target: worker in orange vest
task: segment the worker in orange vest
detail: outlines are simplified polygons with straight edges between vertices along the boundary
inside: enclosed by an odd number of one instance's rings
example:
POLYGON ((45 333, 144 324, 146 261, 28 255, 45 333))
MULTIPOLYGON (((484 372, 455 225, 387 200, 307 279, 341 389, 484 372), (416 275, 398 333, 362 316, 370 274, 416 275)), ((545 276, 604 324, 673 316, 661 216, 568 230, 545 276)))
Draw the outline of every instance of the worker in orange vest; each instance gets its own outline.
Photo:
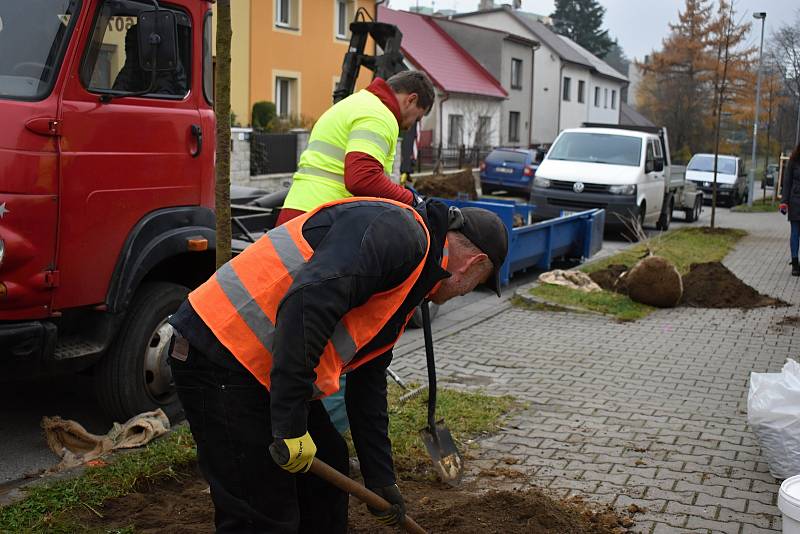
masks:
POLYGON ((170 320, 176 332, 170 351, 170 362, 176 387, 197 445, 198 463, 211 488, 217 532, 346 533, 348 495, 307 472, 315 455, 345 475, 350 471, 347 446, 318 400, 337 391, 341 374, 348 373, 346 403, 354 443, 365 485, 393 504, 390 511, 369 510, 387 525, 401 522, 406 508, 396 483, 388 431, 386 370, 392 358, 392 349, 415 308, 426 298, 439 304, 484 284, 499 293, 499 271, 507 252, 507 229, 495 214, 478 208, 450 209, 440 201, 428 200, 414 208, 394 200, 353 197, 329 202, 274 229, 222 267, 191 294, 170 320))

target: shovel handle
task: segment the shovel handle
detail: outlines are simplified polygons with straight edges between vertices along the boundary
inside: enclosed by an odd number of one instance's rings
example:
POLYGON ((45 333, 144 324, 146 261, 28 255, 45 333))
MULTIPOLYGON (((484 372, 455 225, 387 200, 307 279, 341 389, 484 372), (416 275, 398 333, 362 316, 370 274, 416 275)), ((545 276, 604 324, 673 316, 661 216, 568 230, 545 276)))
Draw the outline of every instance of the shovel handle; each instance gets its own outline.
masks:
POLYGON ((429 386, 428 403, 428 426, 430 431, 436 440, 435 423, 435 414, 437 387, 435 363, 430 315, 428 301, 424 300, 421 305, 423 329, 425 345, 427 369, 429 386))
MULTIPOLYGON (((367 488, 336 470, 317 458, 313 458, 309 471, 345 492, 354 496, 369 506, 379 510, 388 510, 393 505, 367 488)), ((406 532, 418 534, 426 534, 426 531, 407 515, 405 515, 401 525, 406 532)))

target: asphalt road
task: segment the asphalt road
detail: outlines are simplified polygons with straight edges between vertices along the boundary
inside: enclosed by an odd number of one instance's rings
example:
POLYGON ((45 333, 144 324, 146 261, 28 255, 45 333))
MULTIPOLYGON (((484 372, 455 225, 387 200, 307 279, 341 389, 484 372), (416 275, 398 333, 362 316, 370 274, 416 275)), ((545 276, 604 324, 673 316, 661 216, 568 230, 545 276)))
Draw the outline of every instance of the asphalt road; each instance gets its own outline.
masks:
MULTIPOLYGON (((36 473, 57 463, 57 457, 48 449, 40 427, 41 417, 56 415, 78 421, 90 432, 103 434, 111 427, 112 421, 103 414, 93 396, 91 376, 70 376, 30 382, 6 383, 0 390, 0 437, 0 494, 18 479, 36 473)), ((439 316, 444 317, 477 300, 497 297, 482 290, 452 301, 439 309, 439 316)), ((628 241, 618 235, 606 237, 601 255, 609 255, 629 245, 628 241)), ((514 287, 534 280, 538 273, 530 272, 520 274, 514 277, 510 286, 504 290, 504 294, 510 294, 514 287)), ((705 206, 699 222, 693 225, 708 224, 711 208, 705 206)), ((686 225, 679 216, 673 223, 676 228, 686 225)))

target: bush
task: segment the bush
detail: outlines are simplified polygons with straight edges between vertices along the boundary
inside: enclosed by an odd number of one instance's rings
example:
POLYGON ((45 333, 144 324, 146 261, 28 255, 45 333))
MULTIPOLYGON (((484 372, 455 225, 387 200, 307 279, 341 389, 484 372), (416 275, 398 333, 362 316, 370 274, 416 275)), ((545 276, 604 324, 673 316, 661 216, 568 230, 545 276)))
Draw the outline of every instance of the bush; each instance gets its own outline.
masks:
POLYGON ((252 118, 251 122, 252 126, 255 130, 261 130, 265 131, 270 129, 276 116, 276 111, 275 104, 267 101, 260 101, 253 104, 252 111, 252 118))

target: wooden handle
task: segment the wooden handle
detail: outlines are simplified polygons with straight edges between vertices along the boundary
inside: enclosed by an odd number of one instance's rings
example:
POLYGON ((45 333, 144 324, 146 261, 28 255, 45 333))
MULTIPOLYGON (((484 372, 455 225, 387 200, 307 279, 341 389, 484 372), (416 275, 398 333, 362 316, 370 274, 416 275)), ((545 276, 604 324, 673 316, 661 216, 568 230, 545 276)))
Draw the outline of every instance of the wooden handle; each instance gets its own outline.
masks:
MULTIPOLYGON (((362 485, 339 472, 317 458, 314 458, 310 467, 309 471, 349 494, 354 496, 369 506, 379 510, 388 510, 392 505, 387 501, 362 485)), ((418 534, 426 534, 426 531, 407 515, 404 516, 401 526, 408 532, 418 534)))

